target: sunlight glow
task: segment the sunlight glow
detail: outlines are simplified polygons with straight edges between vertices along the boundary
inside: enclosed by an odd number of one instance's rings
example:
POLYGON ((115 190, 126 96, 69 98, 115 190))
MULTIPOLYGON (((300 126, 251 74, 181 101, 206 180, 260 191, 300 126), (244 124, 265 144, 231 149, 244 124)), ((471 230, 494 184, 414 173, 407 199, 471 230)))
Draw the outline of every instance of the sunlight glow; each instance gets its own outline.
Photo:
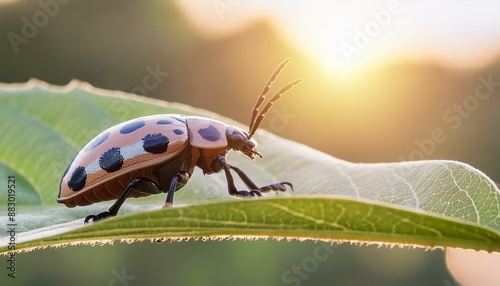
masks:
POLYGON ((331 72, 352 74, 373 66, 392 61, 433 61, 453 67, 464 68, 475 68, 483 66, 498 56, 500 44, 500 18, 497 13, 500 9, 500 1, 431 1, 332 1, 288 1, 285 6, 282 1, 263 1, 217 0, 208 2, 193 0, 179 0, 178 4, 193 24, 210 37, 221 37, 237 31, 256 20, 264 18, 272 22, 283 38, 295 48, 303 52, 331 72))

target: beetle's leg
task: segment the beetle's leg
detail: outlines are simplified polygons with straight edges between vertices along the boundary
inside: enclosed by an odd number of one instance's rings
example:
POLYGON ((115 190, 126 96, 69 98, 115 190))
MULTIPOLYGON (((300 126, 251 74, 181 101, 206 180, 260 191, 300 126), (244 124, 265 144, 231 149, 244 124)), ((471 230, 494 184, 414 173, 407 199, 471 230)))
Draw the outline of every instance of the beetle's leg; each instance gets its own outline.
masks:
POLYGON ((250 181, 253 186, 255 186, 255 188, 251 186, 248 187, 252 189, 251 191, 247 191, 243 190, 242 191, 238 191, 235 185, 234 180, 230 172, 230 170, 231 166, 229 164, 223 156, 219 156, 218 159, 222 166, 224 170, 226 177, 228 185, 228 191, 230 195, 240 197, 247 197, 262 196, 260 191, 258 187, 256 187, 255 184, 250 181))
POLYGON ((269 185, 268 186, 258 187, 253 182, 242 170, 237 167, 230 165, 230 168, 234 170, 248 187, 253 190, 258 190, 262 192, 267 192, 271 191, 282 192, 286 191, 286 186, 284 185, 288 185, 293 191, 293 185, 289 182, 282 182, 269 185))
POLYGON ((190 177, 189 173, 182 171, 176 174, 173 178, 170 185, 164 207, 171 207, 173 203, 174 192, 177 190, 177 185, 181 183, 182 186, 186 184, 190 177))
POLYGON ((127 198, 132 190, 132 189, 136 189, 136 190, 141 192, 154 194, 162 192, 159 186, 154 182, 147 178, 142 177, 135 179, 128 184, 123 191, 120 196, 116 201, 109 209, 108 211, 101 213, 97 215, 90 215, 86 217, 84 223, 87 224, 91 220, 94 222, 110 217, 117 215, 119 209, 127 198))

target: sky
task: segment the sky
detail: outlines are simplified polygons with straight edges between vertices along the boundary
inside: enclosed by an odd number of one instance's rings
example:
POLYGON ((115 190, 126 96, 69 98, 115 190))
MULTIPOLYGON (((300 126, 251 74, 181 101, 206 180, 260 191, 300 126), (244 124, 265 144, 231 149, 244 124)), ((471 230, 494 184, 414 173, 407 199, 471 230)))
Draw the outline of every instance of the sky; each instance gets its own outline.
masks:
POLYGON ((344 73, 390 61, 435 61, 444 65, 459 68, 480 68, 499 56, 500 44, 500 1, 422 1, 408 0, 376 1, 265 1, 219 0, 201 2, 196 0, 177 0, 179 5, 192 24, 208 37, 224 37, 259 19, 267 19, 292 46, 302 51, 320 64, 331 70, 344 73))

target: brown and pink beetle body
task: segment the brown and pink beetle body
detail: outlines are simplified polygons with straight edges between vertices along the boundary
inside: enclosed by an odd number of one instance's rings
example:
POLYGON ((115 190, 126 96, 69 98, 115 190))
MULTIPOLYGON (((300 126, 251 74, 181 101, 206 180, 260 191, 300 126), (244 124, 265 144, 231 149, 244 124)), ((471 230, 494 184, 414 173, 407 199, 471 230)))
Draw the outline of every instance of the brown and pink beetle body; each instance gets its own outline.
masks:
POLYGON ((160 193, 167 193, 165 206, 172 206, 174 193, 188 182, 196 166, 202 169, 205 175, 225 170, 229 194, 239 197, 250 197, 261 196, 261 192, 273 191, 286 191, 286 185, 293 187, 289 182, 282 182, 258 188, 243 171, 227 162, 225 158, 230 150, 240 151, 251 159, 262 156, 256 149, 256 142, 252 137, 260 125, 265 115, 274 103, 287 91, 303 79, 298 79, 284 86, 266 105, 259 115, 258 109, 263 102, 273 82, 289 60, 289 58, 279 65, 267 83, 252 112, 252 117, 248 133, 241 129, 210 118, 172 114, 153 115, 134 119, 114 126, 104 131, 93 139, 80 151, 69 165, 62 178, 57 202, 63 203, 68 207, 83 206, 107 200, 117 200, 109 210, 100 214, 87 216, 84 222, 95 221, 116 215, 123 202, 129 197, 142 197, 160 193), (236 172, 250 190, 237 190, 230 169, 236 172))

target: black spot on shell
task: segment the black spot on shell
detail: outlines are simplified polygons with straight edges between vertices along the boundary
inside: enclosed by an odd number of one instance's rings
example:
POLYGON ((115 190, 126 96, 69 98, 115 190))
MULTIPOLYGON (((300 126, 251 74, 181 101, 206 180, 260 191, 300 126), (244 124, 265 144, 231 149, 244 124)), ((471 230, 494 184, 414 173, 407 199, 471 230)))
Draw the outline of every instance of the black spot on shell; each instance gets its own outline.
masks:
POLYGON ((144 120, 134 120, 134 121, 127 124, 120 129, 120 133, 125 134, 131 133, 132 132, 144 126, 145 124, 144 120))
POLYGON ((120 152, 120 148, 114 147, 107 151, 100 157, 99 162, 100 167, 104 170, 108 172, 114 172, 120 169, 123 163, 124 159, 120 152))
POLYGON ((211 125, 206 128, 198 130, 199 135, 200 134, 203 139, 214 142, 220 139, 221 138, 221 134, 220 133, 214 126, 211 125))
POLYGON ((86 149, 86 151, 89 151, 93 149, 101 144, 106 140, 107 140, 110 134, 109 132, 106 132, 93 139, 90 144, 86 149))
POLYGON ((156 122, 158 123, 156 124, 163 125, 172 124, 173 122, 169 120, 160 120, 156 122))
POLYGON ((184 131, 179 129, 175 129, 173 132, 177 135, 181 135, 184 134, 184 131))
POLYGON ((169 139, 163 135, 158 133, 154 133, 156 134, 149 134, 145 136, 142 140, 143 140, 143 146, 144 150, 150 153, 154 154, 158 154, 162 153, 166 151, 169 143, 169 139))
POLYGON ((85 186, 87 175, 84 167, 80 166, 73 171, 73 172, 69 181, 68 182, 68 187, 72 190, 76 192, 76 191, 80 191, 85 186))

